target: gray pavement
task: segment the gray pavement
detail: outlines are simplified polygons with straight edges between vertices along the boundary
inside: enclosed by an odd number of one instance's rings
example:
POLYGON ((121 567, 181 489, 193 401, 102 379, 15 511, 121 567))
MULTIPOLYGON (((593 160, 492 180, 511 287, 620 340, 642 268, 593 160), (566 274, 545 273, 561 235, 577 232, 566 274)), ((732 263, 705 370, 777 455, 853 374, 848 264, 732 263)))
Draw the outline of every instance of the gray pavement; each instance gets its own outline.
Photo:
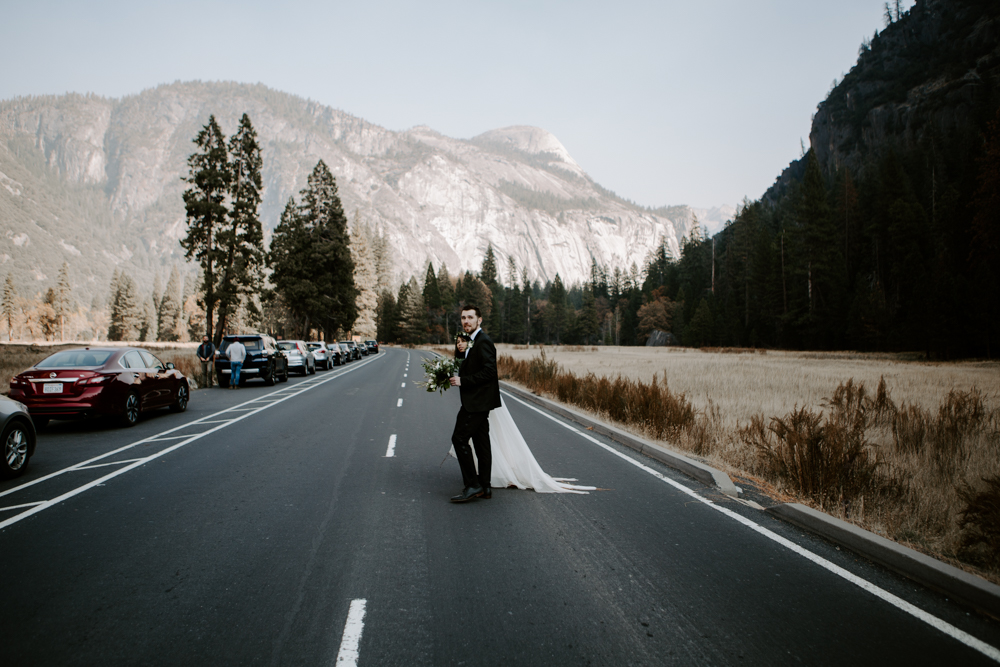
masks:
POLYGON ((195 391, 187 414, 152 414, 131 430, 95 423, 56 423, 42 435, 29 476, 0 486, 0 508, 34 505, 0 511, 0 549, 8 571, 0 586, 3 664, 58 665, 128 664, 321 665, 354 655, 344 649, 345 626, 358 630, 357 665, 387 665, 992 664, 1000 642, 1000 624, 602 437, 508 397, 504 397, 543 469, 602 489, 585 496, 496 489, 492 500, 453 505, 447 498, 461 489, 458 465, 445 455, 458 401, 457 393, 431 394, 419 389, 421 351, 385 349, 374 358, 272 388, 195 391), (55 473, 134 443, 138 444, 97 462, 113 465, 55 473), (347 622, 353 600, 366 601, 361 625, 347 622), (396 435, 394 456, 386 457, 387 444, 396 435))

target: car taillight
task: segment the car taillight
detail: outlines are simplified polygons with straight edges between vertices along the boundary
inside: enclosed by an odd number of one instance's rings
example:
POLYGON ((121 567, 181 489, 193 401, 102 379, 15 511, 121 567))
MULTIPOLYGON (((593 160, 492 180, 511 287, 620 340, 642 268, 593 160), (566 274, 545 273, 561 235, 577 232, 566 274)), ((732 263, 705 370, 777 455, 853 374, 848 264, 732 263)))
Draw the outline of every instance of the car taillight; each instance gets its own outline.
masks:
POLYGON ((18 377, 11 378, 10 385, 11 387, 28 386, 29 382, 28 381, 18 377))
POLYGON ((78 381, 79 384, 92 385, 104 384, 114 379, 115 375, 100 375, 93 377, 89 378, 85 378, 78 381))

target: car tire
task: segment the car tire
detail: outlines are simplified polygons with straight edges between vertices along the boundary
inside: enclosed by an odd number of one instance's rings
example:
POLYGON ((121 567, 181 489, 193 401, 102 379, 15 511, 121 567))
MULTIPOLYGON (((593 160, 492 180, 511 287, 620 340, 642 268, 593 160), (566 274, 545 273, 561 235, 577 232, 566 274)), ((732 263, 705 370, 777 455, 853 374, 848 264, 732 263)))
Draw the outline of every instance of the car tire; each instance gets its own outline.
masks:
POLYGON ((3 449, 3 458, 0 464, 0 478, 9 479, 16 477, 24 473, 27 467, 33 448, 31 429, 21 419, 14 419, 7 426, 0 435, 0 443, 3 449))
POLYGON ((280 376, 279 381, 283 383, 288 382, 289 378, 289 373, 287 365, 286 366, 282 375, 280 376))
POLYGON ((169 407, 172 412, 179 413, 184 412, 187 408, 190 396, 189 389, 186 383, 182 382, 177 391, 177 397, 174 403, 172 403, 169 407))
POLYGON ((307 370, 309 375, 314 375, 316 372, 316 367, 314 364, 310 369, 307 365, 307 370))
POLYGON ((140 411, 140 402, 138 394, 134 392, 129 392, 126 396, 123 402, 123 410, 120 419, 121 425, 125 427, 131 427, 138 423, 140 411))
POLYGON ((276 382, 275 371, 273 367, 271 367, 267 375, 263 378, 265 386, 273 386, 276 382))

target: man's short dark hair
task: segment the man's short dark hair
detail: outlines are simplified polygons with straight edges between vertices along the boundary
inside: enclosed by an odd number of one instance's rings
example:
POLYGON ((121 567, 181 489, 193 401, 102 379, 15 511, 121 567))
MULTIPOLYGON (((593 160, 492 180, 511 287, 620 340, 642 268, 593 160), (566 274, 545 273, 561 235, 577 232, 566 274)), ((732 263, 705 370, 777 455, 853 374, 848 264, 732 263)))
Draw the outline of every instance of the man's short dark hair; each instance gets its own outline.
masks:
POLYGON ((482 318, 481 311, 479 307, 473 304, 466 304, 461 308, 461 312, 463 312, 471 310, 475 311, 477 318, 482 318))

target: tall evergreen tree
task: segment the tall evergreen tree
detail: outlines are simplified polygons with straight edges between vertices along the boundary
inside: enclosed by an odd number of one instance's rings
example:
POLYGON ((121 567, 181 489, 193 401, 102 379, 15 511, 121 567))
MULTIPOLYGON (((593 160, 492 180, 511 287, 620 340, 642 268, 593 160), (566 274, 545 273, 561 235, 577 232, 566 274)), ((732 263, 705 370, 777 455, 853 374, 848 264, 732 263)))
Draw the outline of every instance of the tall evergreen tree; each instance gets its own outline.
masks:
POLYGON ((119 273, 116 269, 112 279, 112 287, 110 322, 107 336, 109 341, 138 341, 143 322, 142 302, 135 284, 131 277, 123 271, 119 273))
POLYGON ((9 272, 4 280, 3 294, 2 313, 3 317, 6 321, 8 330, 8 340, 13 340, 13 324, 15 315, 17 311, 17 290, 11 274, 9 272))
POLYGON ((358 295, 356 299, 357 317, 354 326, 356 333, 364 338, 369 339, 377 335, 378 283, 377 268, 374 253, 372 232, 368 225, 359 219, 356 214, 351 236, 351 253, 354 263, 354 282, 358 290, 358 295))
POLYGON ((70 280, 68 275, 69 269, 68 263, 64 262, 61 267, 59 272, 57 286, 54 293, 53 307, 58 323, 60 340, 65 340, 65 320, 71 309, 71 294, 72 290, 70 280))
POLYGON ((183 194, 188 224, 187 235, 179 241, 185 250, 187 259, 196 258, 202 270, 201 302, 205 308, 206 334, 212 337, 219 296, 217 292, 218 264, 224 257, 224 249, 219 248, 217 237, 220 229, 226 222, 229 212, 226 202, 230 188, 231 172, 225 138, 213 114, 193 141, 199 149, 188 158, 189 174, 185 181, 191 186, 183 194))
POLYGON ((175 265, 171 270, 167 284, 162 294, 157 312, 157 339, 161 341, 177 341, 181 339, 183 328, 183 306, 181 288, 181 276, 175 265))
POLYGON ((219 252, 219 281, 215 293, 218 299, 218 315, 214 342, 219 343, 227 328, 227 320, 242 307, 252 316, 260 315, 253 295, 259 294, 263 281, 264 255, 262 226, 259 217, 259 209, 261 202, 262 179, 261 175, 262 159, 256 133, 246 113, 242 115, 238 129, 229 141, 229 194, 231 205, 225 223, 217 228, 216 241, 219 252))

